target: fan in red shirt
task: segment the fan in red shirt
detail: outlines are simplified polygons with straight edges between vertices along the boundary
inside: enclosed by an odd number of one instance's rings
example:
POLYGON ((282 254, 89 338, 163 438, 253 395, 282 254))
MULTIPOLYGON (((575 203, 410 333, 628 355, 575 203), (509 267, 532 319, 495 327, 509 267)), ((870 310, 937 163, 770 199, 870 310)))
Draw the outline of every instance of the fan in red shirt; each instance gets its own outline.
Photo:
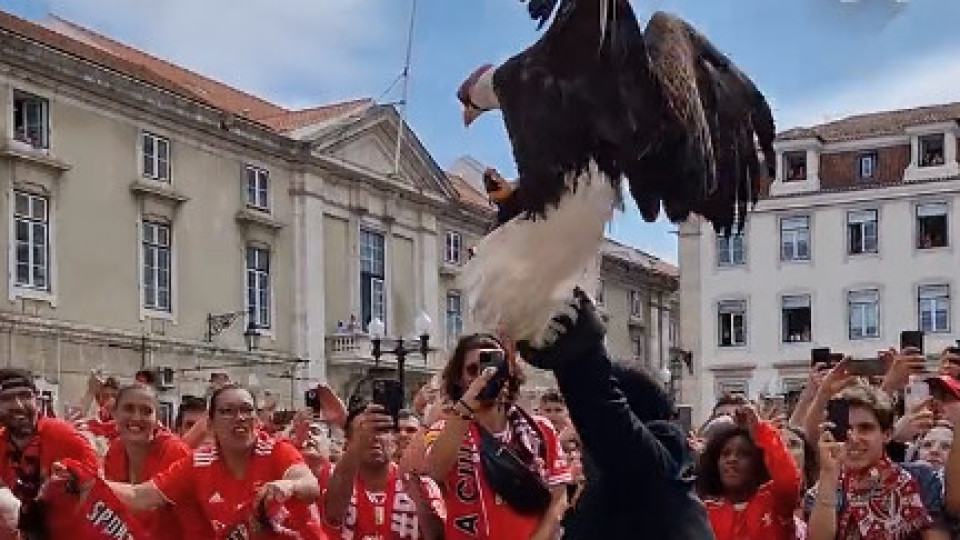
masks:
POLYGON ((293 529, 305 539, 321 538, 320 525, 312 520, 306 505, 320 497, 318 482, 297 451, 289 442, 275 439, 256 430, 257 418, 256 402, 251 392, 237 385, 229 384, 216 390, 210 398, 209 425, 215 444, 198 448, 191 456, 181 460, 149 481, 135 485, 108 483, 120 499, 136 510, 152 510, 170 503, 176 513, 182 508, 197 505, 218 538, 243 538, 247 530, 230 530, 230 525, 238 522, 235 509, 261 499, 284 503, 290 512, 287 527, 293 529))
POLYGON ((383 406, 371 404, 365 407, 353 407, 346 420, 347 445, 324 490, 324 519, 330 537, 340 540, 366 539, 387 540, 414 540, 443 538, 444 524, 446 513, 442 495, 438 487, 431 479, 402 473, 391 458, 394 454, 397 427, 392 417, 384 413, 383 406))
POLYGON ((796 536, 794 514, 800 498, 800 472, 790 452, 784 444, 777 429, 769 423, 760 421, 754 408, 748 404, 736 412, 737 423, 722 428, 711 436, 701 457, 698 481, 700 494, 704 499, 716 540, 734 540, 742 538, 758 538, 766 540, 794 540, 796 536))
MULTIPOLYGON (((105 480, 134 484, 149 480, 179 461, 191 455, 192 451, 185 443, 160 425, 157 418, 157 403, 156 392, 152 387, 142 383, 137 383, 120 389, 117 395, 114 416, 119 434, 118 438, 112 442, 104 457, 103 470, 105 480)), ((187 506, 175 512, 169 507, 163 507, 150 512, 137 512, 136 517, 155 538, 167 538, 172 540, 195 537, 209 531, 203 522, 198 522, 200 516, 196 507, 187 506)))
POLYGON ((426 469, 432 478, 444 486, 447 506, 446 536, 447 540, 521 540, 554 538, 560 533, 560 521, 566 506, 566 485, 571 479, 569 467, 554 429, 547 419, 531 417, 516 404, 520 381, 519 372, 509 339, 485 334, 462 336, 443 371, 446 396, 454 403, 451 414, 433 425, 427 435, 426 469), (501 449, 506 448, 532 473, 525 478, 531 482, 529 492, 547 491, 542 509, 521 511, 494 490, 481 458, 481 445, 486 433, 496 440, 501 449), (508 376, 493 378, 498 369, 492 366, 481 370, 481 356, 495 359, 498 366, 507 363, 508 376))
POLYGON ((34 504, 45 481, 50 477, 52 465, 59 460, 71 458, 96 470, 99 464, 97 455, 87 440, 71 424, 55 418, 39 418, 37 392, 31 372, 21 369, 0 369, 0 437, 6 449, 0 459, 0 480, 22 502, 20 525, 21 529, 35 531, 45 529, 51 538, 70 538, 71 516, 44 514, 40 505, 34 504))

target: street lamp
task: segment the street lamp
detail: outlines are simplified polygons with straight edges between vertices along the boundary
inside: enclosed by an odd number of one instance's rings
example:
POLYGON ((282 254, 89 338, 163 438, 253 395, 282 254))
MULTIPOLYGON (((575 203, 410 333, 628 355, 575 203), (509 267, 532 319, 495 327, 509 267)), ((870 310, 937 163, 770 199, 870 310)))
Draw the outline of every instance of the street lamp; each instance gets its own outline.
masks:
POLYGON ((252 306, 247 311, 239 311, 221 314, 207 314, 207 332, 205 337, 207 342, 212 342, 214 337, 233 325, 242 315, 247 315, 247 327, 243 334, 248 351, 252 351, 258 349, 260 336, 259 327, 255 320, 255 312, 252 306))
POLYGON ((401 387, 405 389, 405 368, 406 356, 410 353, 419 351, 423 358, 426 365, 430 350, 429 341, 433 323, 427 312, 422 312, 415 318, 415 331, 417 335, 416 339, 411 340, 400 337, 394 338, 388 338, 385 334, 386 330, 385 325, 379 318, 375 318, 367 325, 372 344, 372 354, 376 367, 379 367, 380 357, 386 354, 393 354, 397 359, 398 377, 401 387), (384 341, 391 341, 393 345, 392 350, 383 350, 384 341))

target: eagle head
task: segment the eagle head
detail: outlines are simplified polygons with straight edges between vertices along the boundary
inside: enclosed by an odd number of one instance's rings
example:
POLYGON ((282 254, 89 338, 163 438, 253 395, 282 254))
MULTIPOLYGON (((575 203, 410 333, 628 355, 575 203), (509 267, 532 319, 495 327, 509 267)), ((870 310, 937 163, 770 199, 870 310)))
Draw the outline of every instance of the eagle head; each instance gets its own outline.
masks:
POLYGON ((469 126, 482 113, 490 110, 499 109, 499 102, 493 84, 494 65, 490 64, 484 64, 472 72, 468 78, 461 84, 457 92, 457 97, 463 106, 463 117, 465 126, 469 126))

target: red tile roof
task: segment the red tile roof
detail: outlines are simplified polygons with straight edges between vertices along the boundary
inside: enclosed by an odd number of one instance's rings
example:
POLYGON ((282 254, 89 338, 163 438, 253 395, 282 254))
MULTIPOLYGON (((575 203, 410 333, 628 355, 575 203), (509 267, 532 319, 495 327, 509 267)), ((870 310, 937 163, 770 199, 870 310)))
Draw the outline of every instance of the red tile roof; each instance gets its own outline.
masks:
POLYGON ((284 132, 335 118, 374 103, 372 99, 360 99, 301 110, 290 110, 268 101, 119 42, 62 18, 52 17, 42 25, 34 23, 0 11, 0 29, 20 35, 30 40, 142 81, 165 90, 262 124, 278 132, 284 132))
POLYGON ((819 138, 825 142, 835 142, 902 134, 906 127, 960 120, 960 102, 954 103, 926 106, 913 108, 856 115, 814 126, 794 128, 777 135, 779 140, 792 140, 808 138, 819 138))

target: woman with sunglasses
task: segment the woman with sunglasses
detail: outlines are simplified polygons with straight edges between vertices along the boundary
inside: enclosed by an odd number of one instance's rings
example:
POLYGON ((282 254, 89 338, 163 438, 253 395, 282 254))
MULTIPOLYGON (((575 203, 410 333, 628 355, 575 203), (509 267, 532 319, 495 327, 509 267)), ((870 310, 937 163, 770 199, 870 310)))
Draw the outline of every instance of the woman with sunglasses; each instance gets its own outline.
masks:
POLYGON ((483 540, 543 540, 555 538, 560 529, 560 522, 566 507, 566 485, 570 480, 570 473, 555 431, 546 419, 532 417, 516 405, 521 376, 511 347, 505 347, 500 339, 491 335, 479 334, 461 338, 443 372, 444 390, 451 405, 445 417, 432 426, 427 436, 426 472, 444 488, 447 507, 446 540, 478 539, 483 540), (520 473, 526 468, 529 493, 540 494, 536 501, 518 499, 497 485, 498 466, 488 459, 498 451, 501 455, 513 455, 521 465, 520 473))
MULTIPOLYGON (((155 389, 139 382, 119 389, 115 399, 114 417, 119 437, 113 441, 104 456, 103 467, 104 480, 134 484, 149 480, 179 461, 191 455, 191 449, 181 440, 160 424, 157 418, 158 403, 155 389)), ((156 538, 191 538, 192 529, 197 527, 198 514, 185 511, 174 513, 170 507, 162 507, 151 512, 138 513, 137 518, 156 538)))
POLYGON ((312 520, 307 504, 317 499, 320 494, 317 480, 295 447, 287 441, 275 439, 257 429, 257 409, 255 399, 249 390, 234 384, 227 384, 217 389, 211 396, 208 414, 209 428, 215 444, 199 448, 191 455, 149 480, 135 485, 107 482, 119 498, 135 510, 151 510, 170 504, 177 513, 184 507, 198 506, 210 530, 203 538, 226 538, 233 534, 241 535, 250 529, 249 521, 257 515, 237 515, 238 508, 255 512, 261 507, 250 503, 257 501, 284 503, 290 512, 290 526, 305 538, 323 538, 319 524, 312 520))

